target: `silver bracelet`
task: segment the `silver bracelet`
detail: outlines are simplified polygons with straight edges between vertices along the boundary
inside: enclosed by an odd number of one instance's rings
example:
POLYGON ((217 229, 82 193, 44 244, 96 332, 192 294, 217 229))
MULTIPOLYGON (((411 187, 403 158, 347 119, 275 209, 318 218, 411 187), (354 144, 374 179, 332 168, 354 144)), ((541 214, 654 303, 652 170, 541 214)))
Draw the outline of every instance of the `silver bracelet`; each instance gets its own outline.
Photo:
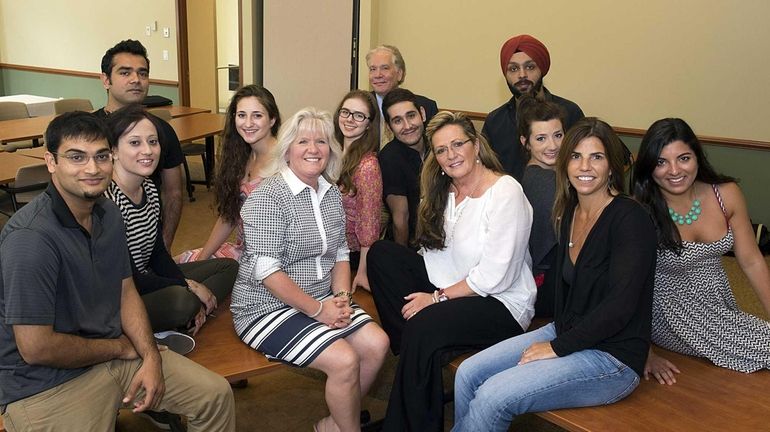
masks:
POLYGON ((323 302, 319 301, 319 306, 318 310, 312 315, 307 316, 310 318, 314 318, 320 315, 323 309, 323 302))

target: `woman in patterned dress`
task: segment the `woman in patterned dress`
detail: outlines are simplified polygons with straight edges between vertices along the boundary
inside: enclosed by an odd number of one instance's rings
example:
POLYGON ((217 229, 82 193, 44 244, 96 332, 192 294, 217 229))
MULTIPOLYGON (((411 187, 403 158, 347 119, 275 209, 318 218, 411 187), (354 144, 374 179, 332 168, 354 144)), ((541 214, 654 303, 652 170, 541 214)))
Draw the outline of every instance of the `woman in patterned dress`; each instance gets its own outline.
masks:
POLYGON ((366 257, 370 246, 379 238, 382 197, 382 179, 377 157, 379 130, 379 110, 372 94, 361 90, 351 90, 342 100, 335 113, 335 138, 342 144, 343 150, 342 167, 337 184, 342 194, 342 200, 346 215, 346 233, 350 256, 351 273, 355 271, 351 291, 359 287, 370 290, 366 268, 366 257))
POLYGON ((280 130, 278 140, 278 156, 273 160, 272 173, 247 199, 241 210, 245 239, 238 277, 233 291, 231 307, 236 331, 244 342, 273 360, 279 360, 296 366, 317 369, 327 374, 325 397, 331 414, 314 425, 317 431, 360 431, 360 402, 371 386, 382 364, 388 345, 387 336, 360 307, 351 301, 347 242, 345 236, 345 215, 339 190, 332 182, 340 162, 340 148, 335 139, 331 115, 308 107, 295 114, 280 130))
MULTIPOLYGON (((770 317, 770 271, 756 244, 744 197, 734 179, 718 174, 707 160, 700 143, 691 128, 682 119, 668 118, 654 122, 642 140, 634 172, 633 187, 636 198, 648 208, 656 224, 658 239, 658 252, 655 278, 652 341, 663 348, 689 355, 707 358, 718 366, 748 372, 770 367, 770 323, 739 310, 721 262, 721 256, 732 247, 740 267, 747 276, 765 311, 770 317)), ((673 384, 678 370, 674 364, 651 352, 645 370, 645 378, 653 377, 661 383, 673 384)))
POLYGON ((176 257, 177 262, 187 262, 205 259, 212 257, 239 259, 243 246, 243 229, 240 217, 240 209, 246 199, 264 178, 263 171, 272 158, 276 142, 276 136, 281 124, 280 114, 274 98, 270 91, 258 85, 247 85, 237 90, 229 104, 226 115, 226 122, 222 137, 222 149, 214 186, 216 206, 219 216, 206 242, 202 248, 186 251, 176 257), (236 230, 235 242, 231 243, 226 241, 233 231, 236 230))

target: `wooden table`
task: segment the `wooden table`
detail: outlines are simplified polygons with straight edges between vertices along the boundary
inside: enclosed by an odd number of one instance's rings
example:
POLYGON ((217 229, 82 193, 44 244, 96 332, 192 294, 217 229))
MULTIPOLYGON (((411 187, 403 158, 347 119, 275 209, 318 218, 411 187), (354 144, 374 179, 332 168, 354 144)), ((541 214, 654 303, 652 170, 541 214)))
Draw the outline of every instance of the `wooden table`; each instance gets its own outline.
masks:
POLYGON ((212 173, 215 166, 215 157, 214 138, 217 134, 221 133, 224 127, 224 115, 212 113, 201 113, 175 118, 168 122, 176 132, 180 142, 188 142, 199 139, 205 139, 207 172, 212 173))
POLYGON ((47 150, 46 146, 41 146, 37 147, 23 149, 20 149, 15 152, 15 154, 32 158, 39 159, 44 159, 44 155, 47 150))
POLYGON ((166 105, 168 106, 151 107, 147 107, 148 110, 153 109, 166 109, 169 111, 172 118, 182 117, 202 113, 209 113, 212 111, 210 109, 198 108, 181 106, 173 105, 166 105))
POLYGON ((0 121, 0 143, 4 144, 10 142, 20 141, 43 138, 44 133, 48 125, 55 116, 51 115, 46 116, 0 121))
MULTIPOLYGON (((45 131, 49 124, 55 116, 51 115, 38 117, 0 121, 0 144, 18 141, 43 138, 45 131)), ((170 111, 172 118, 180 118, 198 115, 203 115, 208 114, 212 116, 220 116, 217 114, 211 114, 209 109, 178 106, 173 106, 161 107, 170 111)), ((201 136, 194 139, 204 138, 201 136)))
POLYGON ((21 155, 14 153, 4 152, 0 154, 0 184, 5 183, 14 182, 16 174, 19 168, 32 165, 37 165, 44 162, 41 159, 28 156, 21 155))

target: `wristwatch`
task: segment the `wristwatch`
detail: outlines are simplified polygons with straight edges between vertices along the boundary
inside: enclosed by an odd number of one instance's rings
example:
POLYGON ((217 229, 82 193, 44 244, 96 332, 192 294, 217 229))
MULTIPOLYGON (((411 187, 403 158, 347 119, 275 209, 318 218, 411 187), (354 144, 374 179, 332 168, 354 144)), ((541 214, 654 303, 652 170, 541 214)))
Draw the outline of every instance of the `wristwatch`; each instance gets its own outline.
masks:
POLYGON ((449 298, 445 292, 445 290, 444 288, 440 288, 438 292, 438 300, 439 302, 443 302, 449 300, 449 298))

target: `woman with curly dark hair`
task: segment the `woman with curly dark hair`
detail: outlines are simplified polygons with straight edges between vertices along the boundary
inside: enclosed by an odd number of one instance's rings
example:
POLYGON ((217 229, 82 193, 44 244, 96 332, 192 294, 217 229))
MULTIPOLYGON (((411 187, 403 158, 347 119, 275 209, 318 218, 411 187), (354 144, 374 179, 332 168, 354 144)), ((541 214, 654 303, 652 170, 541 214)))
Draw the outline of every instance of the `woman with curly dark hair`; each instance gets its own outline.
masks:
POLYGON ((219 216, 208 239, 202 248, 184 252, 176 257, 179 263, 216 257, 239 258, 242 250, 243 240, 243 233, 240 210, 247 197, 263 181, 262 173, 271 160, 276 141, 276 136, 281 124, 280 114, 274 97, 270 91, 258 85, 247 85, 236 91, 229 104, 226 115, 226 122, 222 137, 222 149, 214 186, 216 206, 219 216), (226 241, 232 232, 237 227, 235 243, 230 243, 226 241))

